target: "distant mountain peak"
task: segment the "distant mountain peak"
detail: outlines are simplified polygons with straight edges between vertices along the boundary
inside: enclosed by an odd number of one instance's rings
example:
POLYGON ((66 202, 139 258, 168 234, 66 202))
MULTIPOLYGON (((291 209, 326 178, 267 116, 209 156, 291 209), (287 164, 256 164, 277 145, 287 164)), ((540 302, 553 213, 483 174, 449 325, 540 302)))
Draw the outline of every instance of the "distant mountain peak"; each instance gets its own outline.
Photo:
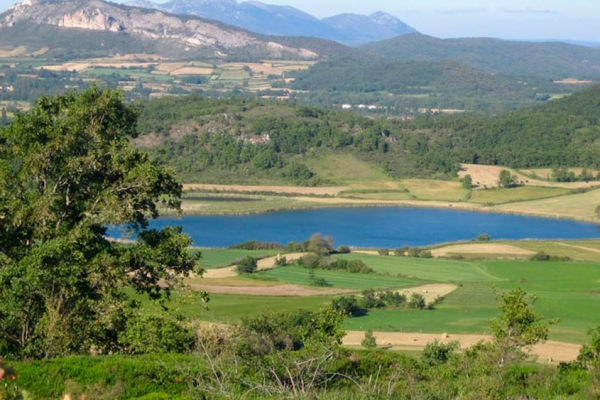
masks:
POLYGON ((269 4, 258 0, 251 0, 239 2, 235 0, 171 0, 167 3, 159 4, 153 3, 149 0, 134 0, 127 4, 143 7, 154 8, 177 14, 191 14, 237 26, 241 28, 263 34, 286 36, 298 36, 315 37, 332 40, 351 45, 358 45, 373 41, 379 41, 410 33, 417 32, 397 18, 383 11, 379 11, 368 16, 348 13, 326 18, 321 20, 305 12, 290 6, 269 4))

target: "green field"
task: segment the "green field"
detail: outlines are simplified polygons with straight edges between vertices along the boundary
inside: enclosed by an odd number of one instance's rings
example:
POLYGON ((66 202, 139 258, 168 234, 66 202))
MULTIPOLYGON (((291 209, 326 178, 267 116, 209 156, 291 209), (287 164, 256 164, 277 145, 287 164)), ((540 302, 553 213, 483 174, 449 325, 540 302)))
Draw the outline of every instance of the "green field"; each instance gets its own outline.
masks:
MULTIPOLYGON (((318 270, 314 271, 316 277, 325 279, 332 287, 337 288, 360 290, 371 289, 398 288, 416 286, 423 282, 412 279, 378 275, 374 274, 355 274, 338 271, 318 270)), ((309 285, 309 280, 308 275, 310 270, 306 268, 294 266, 290 266, 266 271, 260 274, 269 279, 275 279, 282 282, 300 285, 309 285)))
POLYGON ((537 252, 544 252, 552 256, 567 257, 577 261, 583 261, 600 262, 600 250, 598 247, 600 243, 599 241, 591 241, 583 240, 581 241, 524 241, 506 242, 506 243, 525 249, 537 252))
POLYGON ((207 269, 222 267, 231 265, 235 261, 243 258, 249 256, 256 258, 263 258, 276 255, 281 252, 278 250, 254 250, 222 249, 213 249, 203 248, 201 249, 195 249, 191 252, 201 252, 201 257, 200 262, 203 267, 207 269))
MULTIPOLYGON (((333 257, 348 259, 361 259, 378 274, 353 274, 340 271, 315 270, 316 277, 325 279, 334 287, 359 291, 364 289, 401 288, 415 286, 428 282, 452 282, 460 285, 457 290, 450 294, 432 310, 420 311, 397 309, 371 310, 366 316, 348 319, 345 326, 352 330, 367 330, 439 333, 467 333, 480 334, 489 333, 489 320, 496 315, 494 288, 501 291, 519 287, 536 296, 535 309, 547 318, 558 318, 561 322, 551 328, 551 339, 580 343, 587 339, 587 329, 600 322, 600 263, 590 262, 561 262, 497 261, 481 260, 476 262, 389 256, 378 256, 358 254, 342 254, 333 257)), ((229 295, 211 295, 208 312, 197 305, 185 307, 188 313, 203 320, 218 322, 234 322, 247 315, 256 315, 263 311, 291 311, 303 308, 315 310, 330 303, 334 296, 296 297, 280 297, 229 295)), ((294 265, 262 272, 256 277, 291 284, 309 286, 309 270, 294 265)), ((251 253, 246 251, 205 249, 205 260, 208 265, 214 266, 251 253)), ((556 247, 568 251, 580 251, 576 248, 560 246, 553 242, 525 242, 509 243, 531 249, 556 247)), ((564 242, 568 245, 597 249, 600 245, 600 240, 564 242)), ((264 255, 273 254, 267 250, 264 255)))
POLYGON ((519 287, 529 293, 538 296, 534 306, 538 312, 550 319, 558 318, 561 322, 551 328, 551 339, 573 342, 584 342, 587 337, 587 330, 600 322, 600 265, 593 263, 530 262, 519 261, 485 261, 482 266, 499 280, 492 285, 479 283, 465 284, 450 295, 432 311, 378 310, 371 311, 367 316, 347 320, 346 325, 348 329, 441 333, 442 332, 482 334, 488 332, 488 323, 496 314, 493 286, 500 290, 507 290, 519 287))
POLYGON ((571 193, 571 190, 563 188, 540 187, 534 186, 525 186, 521 187, 507 189, 505 188, 499 188, 484 190, 474 190, 469 202, 484 204, 500 204, 512 202, 525 201, 561 196, 571 193))
POLYGON ((409 257, 387 256, 379 256, 360 254, 350 254, 336 255, 335 257, 349 260, 354 259, 360 259, 380 274, 399 275, 416 279, 437 282, 493 282, 498 281, 498 278, 489 274, 481 263, 435 259, 424 259, 409 257))

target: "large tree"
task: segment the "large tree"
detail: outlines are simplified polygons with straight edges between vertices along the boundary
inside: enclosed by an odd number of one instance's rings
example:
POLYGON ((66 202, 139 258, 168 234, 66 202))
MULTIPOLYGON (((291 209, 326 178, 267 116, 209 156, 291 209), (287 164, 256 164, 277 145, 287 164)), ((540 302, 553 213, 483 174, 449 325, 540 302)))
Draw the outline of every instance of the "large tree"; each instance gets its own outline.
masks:
POLYGON ((178 229, 148 230, 148 220, 157 217, 157 202, 171 209, 179 209, 181 186, 173 176, 130 145, 128 138, 135 135, 137 113, 133 107, 124 103, 121 92, 94 87, 82 93, 40 98, 29 112, 18 115, 15 121, 0 133, 0 354, 22 357, 47 357, 87 351, 92 347, 102 350, 118 349, 118 334, 125 328, 131 305, 124 289, 131 288, 159 299, 184 276, 196 269, 196 260, 189 257, 186 249, 191 240, 178 229), (126 246, 110 241, 104 235, 109 224, 127 225, 137 236, 137 243, 126 246))

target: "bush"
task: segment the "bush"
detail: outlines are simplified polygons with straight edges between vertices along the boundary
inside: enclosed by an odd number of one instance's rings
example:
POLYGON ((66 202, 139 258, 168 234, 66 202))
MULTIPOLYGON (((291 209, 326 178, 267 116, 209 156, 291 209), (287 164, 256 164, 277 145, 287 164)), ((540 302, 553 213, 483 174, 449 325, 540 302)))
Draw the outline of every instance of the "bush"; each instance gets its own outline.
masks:
POLYGON ((236 270, 237 274, 252 274, 256 272, 257 268, 257 261, 254 257, 248 256, 241 260, 241 262, 237 265, 236 270))
POLYGON ((345 245, 341 245, 338 249, 338 253, 343 254, 347 254, 351 253, 351 251, 350 247, 345 245))
POLYGON ((418 309, 422 310, 426 308, 426 304, 425 299, 423 295, 417 293, 413 293, 408 303, 409 308, 418 309))
POLYGON ((389 249, 385 248, 382 248, 378 250, 378 254, 384 256, 388 256, 390 252, 389 253, 389 249))
POLYGON ((364 338, 361 343, 362 346, 368 349, 373 349, 377 347, 377 345, 376 338, 371 330, 369 330, 365 332, 364 338))
POLYGON ((183 353, 191 351, 194 347, 196 337, 194 330, 183 322, 166 314, 152 315, 141 314, 133 317, 128 320, 126 329, 119 337, 119 342, 128 354, 183 353))
POLYGON ((229 249, 254 250, 283 250, 285 247, 278 243, 272 242, 246 241, 242 243, 236 244, 229 247, 229 249))
POLYGON ((478 235, 475 240, 479 242, 487 242, 491 240, 491 238, 489 234, 485 233, 478 235))

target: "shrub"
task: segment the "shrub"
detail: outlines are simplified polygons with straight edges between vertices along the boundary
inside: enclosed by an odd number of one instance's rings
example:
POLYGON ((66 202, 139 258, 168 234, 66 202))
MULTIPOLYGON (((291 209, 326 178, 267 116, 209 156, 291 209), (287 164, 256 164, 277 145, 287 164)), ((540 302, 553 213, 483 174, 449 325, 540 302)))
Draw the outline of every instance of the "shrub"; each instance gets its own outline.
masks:
POLYGON ((389 249, 385 248, 382 248, 378 250, 378 254, 384 256, 388 256, 390 252, 389 253, 389 249))
POLYGON ((424 296, 420 294, 416 293, 412 293, 411 297, 408 303, 409 308, 418 309, 422 310, 426 308, 426 304, 424 296))
POLYGON ((254 250, 283 250, 285 247, 278 243, 272 242, 246 241, 242 243, 236 244, 229 247, 229 249, 254 250))
POLYGON ((364 338, 361 343, 362 346, 368 349, 373 349, 377 347, 377 345, 376 338, 371 330, 369 330, 365 332, 364 338))
POLYGON ((486 233, 481 233, 483 234, 479 234, 476 238, 476 241, 481 242, 487 242, 491 240, 491 239, 490 235, 486 233))
POLYGON ((119 337, 119 342, 124 348, 127 353, 134 354, 175 353, 186 353, 193 349, 196 338, 195 333, 192 328, 181 321, 166 314, 152 315, 141 314, 133 317, 128 320, 126 329, 119 337))
POLYGON ((257 268, 257 260, 254 258, 249 256, 242 259, 242 260, 237 266, 235 271, 239 274, 252 274, 256 272, 257 268))
POLYGON ((347 254, 351 253, 351 251, 350 247, 345 245, 341 245, 338 249, 338 253, 343 254, 347 254))

